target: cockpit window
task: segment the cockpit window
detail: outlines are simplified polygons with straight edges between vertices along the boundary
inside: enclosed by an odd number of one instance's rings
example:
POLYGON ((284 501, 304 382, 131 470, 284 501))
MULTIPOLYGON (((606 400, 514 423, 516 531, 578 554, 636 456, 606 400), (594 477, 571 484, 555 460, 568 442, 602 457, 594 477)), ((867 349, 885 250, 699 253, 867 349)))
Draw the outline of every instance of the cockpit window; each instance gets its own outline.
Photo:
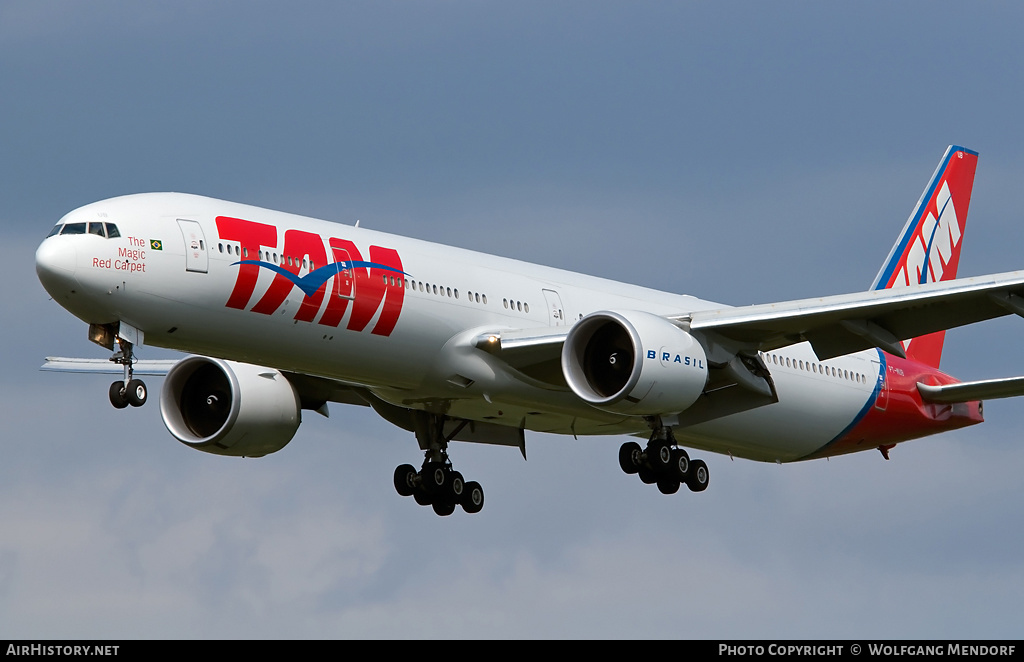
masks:
POLYGON ((108 238, 118 238, 121 236, 116 225, 112 223, 90 222, 92 223, 73 223, 63 224, 57 223, 47 236, 50 237, 60 234, 68 235, 77 234, 91 234, 108 238))

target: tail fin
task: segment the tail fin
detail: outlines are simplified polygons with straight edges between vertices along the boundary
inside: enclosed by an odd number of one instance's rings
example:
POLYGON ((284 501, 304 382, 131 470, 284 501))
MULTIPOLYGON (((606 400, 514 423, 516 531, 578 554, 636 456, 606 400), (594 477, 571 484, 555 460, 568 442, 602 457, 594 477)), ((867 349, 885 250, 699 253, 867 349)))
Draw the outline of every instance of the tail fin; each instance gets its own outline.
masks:
MULTIPOLYGON (((906 287, 921 284, 955 279, 957 271, 977 163, 978 153, 952 144, 946 151, 872 285, 871 290, 906 287)), ((941 331, 909 340, 903 343, 908 358, 937 368, 940 361, 945 332, 941 331)))

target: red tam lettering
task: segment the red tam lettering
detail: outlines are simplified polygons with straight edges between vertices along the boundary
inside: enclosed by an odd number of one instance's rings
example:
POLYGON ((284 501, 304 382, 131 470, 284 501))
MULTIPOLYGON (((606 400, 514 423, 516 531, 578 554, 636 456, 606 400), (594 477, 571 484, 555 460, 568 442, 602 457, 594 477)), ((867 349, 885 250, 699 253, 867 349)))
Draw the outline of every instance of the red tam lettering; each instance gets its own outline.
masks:
MULTIPOLYGON (((326 266, 327 260, 323 241, 319 234, 293 229, 285 232, 284 245, 280 266, 298 276, 304 258, 308 258, 315 265, 326 266)), ((274 313, 290 294, 294 286, 294 282, 281 274, 277 274, 265 294, 253 308, 253 312, 268 314, 274 313)), ((323 300, 326 284, 310 296, 305 296, 295 317, 296 320, 311 322, 317 314, 323 300)))
MULTIPOLYGON (((221 216, 215 218, 220 238, 227 241, 237 241, 245 254, 258 255, 261 246, 277 247, 277 228, 271 225, 234 218, 221 216)), ((226 306, 238 309, 245 309, 255 289, 259 273, 259 267, 254 264, 240 264, 235 284, 226 306)))
MULTIPOLYGON (((348 330, 363 331, 379 310, 380 315, 371 332, 377 335, 389 336, 396 326, 404 301, 403 267, 398 251, 371 245, 369 252, 369 261, 374 265, 369 268, 359 266, 351 269, 354 279, 355 298, 351 315, 347 326, 348 330)), ((335 295, 330 301, 320 324, 338 325, 347 307, 347 300, 335 295)), ((346 252, 352 261, 362 261, 359 251, 351 241, 332 238, 328 240, 337 261, 343 261, 346 252)), ((339 288, 346 287, 342 281, 344 273, 335 277, 335 292, 340 293, 339 288)))

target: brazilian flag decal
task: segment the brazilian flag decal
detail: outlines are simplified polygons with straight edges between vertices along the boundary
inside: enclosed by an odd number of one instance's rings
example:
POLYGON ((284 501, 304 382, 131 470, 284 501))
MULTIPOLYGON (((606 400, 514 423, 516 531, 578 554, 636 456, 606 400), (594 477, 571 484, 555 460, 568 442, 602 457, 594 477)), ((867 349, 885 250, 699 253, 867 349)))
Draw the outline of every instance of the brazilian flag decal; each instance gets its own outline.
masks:
POLYGON ((155 250, 158 251, 162 250, 162 240, 157 240, 151 239, 150 244, 151 250, 155 250))

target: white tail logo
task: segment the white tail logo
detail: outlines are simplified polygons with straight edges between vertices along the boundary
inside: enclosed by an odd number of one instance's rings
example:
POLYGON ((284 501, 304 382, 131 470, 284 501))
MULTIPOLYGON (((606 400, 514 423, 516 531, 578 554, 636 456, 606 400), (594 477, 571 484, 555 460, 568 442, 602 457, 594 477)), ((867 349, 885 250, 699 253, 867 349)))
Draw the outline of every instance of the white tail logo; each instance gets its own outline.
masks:
POLYGON ((894 288, 940 281, 946 266, 959 245, 962 235, 959 223, 947 183, 944 181, 936 197, 936 206, 939 211, 938 220, 930 211, 921 223, 921 233, 915 235, 909 248, 904 263, 892 284, 894 288), (939 259, 935 261, 936 254, 939 259))

